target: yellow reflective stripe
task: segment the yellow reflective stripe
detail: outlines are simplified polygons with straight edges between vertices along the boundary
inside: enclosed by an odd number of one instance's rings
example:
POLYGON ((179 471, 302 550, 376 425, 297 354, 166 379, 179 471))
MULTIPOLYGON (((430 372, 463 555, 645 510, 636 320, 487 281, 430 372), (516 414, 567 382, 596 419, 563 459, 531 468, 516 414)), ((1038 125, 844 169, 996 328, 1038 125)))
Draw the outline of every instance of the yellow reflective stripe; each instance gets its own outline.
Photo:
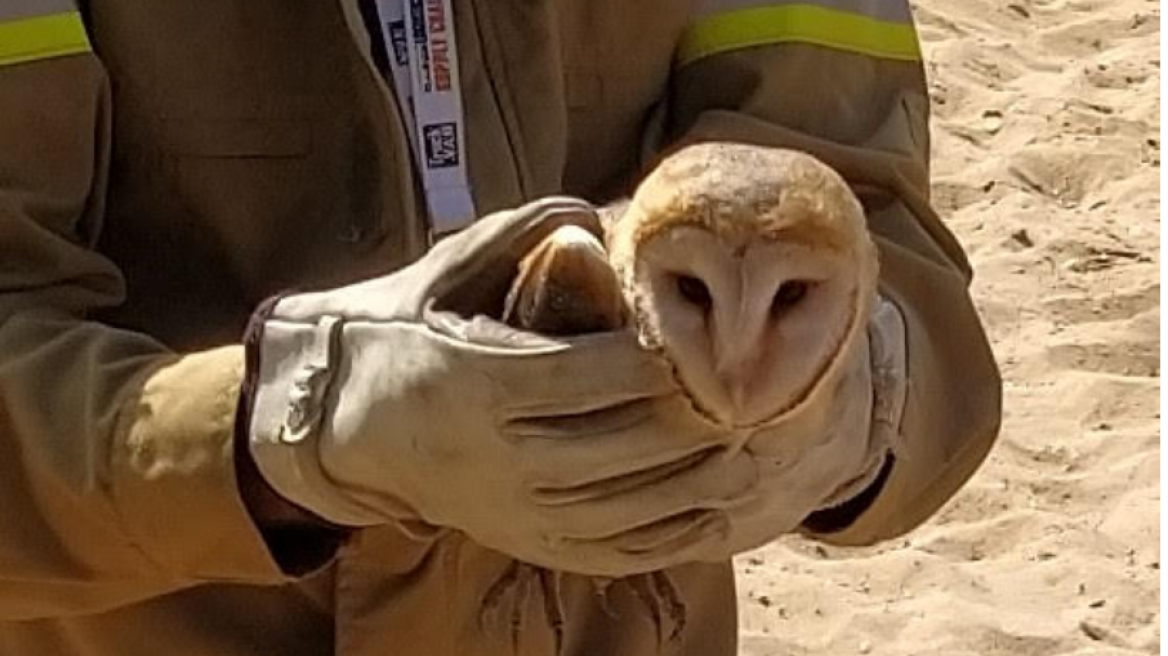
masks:
POLYGON ((922 58, 914 25, 910 23, 898 23, 879 20, 868 16, 813 5, 793 4, 750 8, 712 15, 699 21, 687 29, 679 44, 677 58, 679 64, 684 65, 705 57, 737 49, 791 42, 802 42, 886 59, 918 61, 922 58))
POLYGON ((92 50, 79 13, 74 10, 60 13, 31 17, 0 23, 0 66, 8 65, 59 56, 81 53, 92 50))

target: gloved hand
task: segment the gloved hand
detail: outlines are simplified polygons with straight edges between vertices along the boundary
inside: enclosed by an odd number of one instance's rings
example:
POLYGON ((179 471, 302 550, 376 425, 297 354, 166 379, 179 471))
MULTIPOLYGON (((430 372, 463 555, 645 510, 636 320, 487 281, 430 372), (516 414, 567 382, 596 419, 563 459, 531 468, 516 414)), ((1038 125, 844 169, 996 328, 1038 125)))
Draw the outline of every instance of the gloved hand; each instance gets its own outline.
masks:
POLYGON ((332 522, 354 527, 395 522, 413 531, 437 527, 461 530, 480 544, 542 567, 617 577, 707 558, 707 551, 723 552, 730 529, 726 512, 749 502, 758 477, 751 458, 724 458, 725 436, 693 412, 661 358, 640 348, 631 333, 622 331, 555 340, 512 329, 483 315, 496 313, 521 257, 541 238, 566 221, 596 227, 595 211, 578 200, 550 199, 486 218, 438 245, 419 261, 391 275, 336 290, 285 297, 276 303, 253 350, 259 361, 250 428, 251 453, 263 477, 280 495, 332 522))

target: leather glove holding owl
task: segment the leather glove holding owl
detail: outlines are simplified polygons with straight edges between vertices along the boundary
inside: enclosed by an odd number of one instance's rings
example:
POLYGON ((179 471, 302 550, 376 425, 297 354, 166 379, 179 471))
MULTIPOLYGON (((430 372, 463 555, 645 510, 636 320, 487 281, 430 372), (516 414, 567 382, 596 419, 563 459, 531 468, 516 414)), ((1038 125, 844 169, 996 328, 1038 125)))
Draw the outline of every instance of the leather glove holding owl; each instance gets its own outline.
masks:
POLYGON ((710 543, 724 540, 726 508, 744 503, 755 481, 749 459, 733 462, 711 456, 720 434, 692 411, 663 357, 641 348, 632 332, 616 331, 553 339, 494 321, 521 257, 559 225, 596 225, 596 213, 582 201, 554 198, 484 218, 465 231, 438 244, 419 261, 395 273, 339 289, 283 297, 268 311, 249 349, 257 379, 250 408, 249 449, 262 476, 282 497, 336 524, 358 527, 395 523, 409 532, 430 535, 446 529, 461 531, 480 544, 541 567, 610 576, 659 569, 702 558, 710 543))

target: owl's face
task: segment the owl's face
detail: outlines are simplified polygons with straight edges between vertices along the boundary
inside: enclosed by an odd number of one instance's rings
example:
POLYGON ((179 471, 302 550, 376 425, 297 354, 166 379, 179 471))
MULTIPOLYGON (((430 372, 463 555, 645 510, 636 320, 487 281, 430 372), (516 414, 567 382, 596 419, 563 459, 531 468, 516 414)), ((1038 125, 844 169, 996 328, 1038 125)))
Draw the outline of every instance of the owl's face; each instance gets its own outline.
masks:
MULTIPOLYGON (((662 351, 674 366, 681 383, 698 409, 717 423, 732 428, 757 427, 787 414, 833 379, 866 326, 875 294, 877 267, 875 249, 867 233, 862 209, 844 182, 828 168, 807 156, 783 151, 766 151, 762 162, 752 162, 751 175, 725 182, 744 185, 743 192, 685 198, 683 181, 699 180, 708 190, 711 182, 690 170, 661 172, 665 180, 647 179, 613 231, 610 253, 645 345, 662 351), (664 205, 656 201, 656 187, 667 187, 670 201, 664 205), (767 184, 769 192, 757 192, 758 184, 767 184)), ((735 171, 732 163, 722 162, 717 175, 735 171)))

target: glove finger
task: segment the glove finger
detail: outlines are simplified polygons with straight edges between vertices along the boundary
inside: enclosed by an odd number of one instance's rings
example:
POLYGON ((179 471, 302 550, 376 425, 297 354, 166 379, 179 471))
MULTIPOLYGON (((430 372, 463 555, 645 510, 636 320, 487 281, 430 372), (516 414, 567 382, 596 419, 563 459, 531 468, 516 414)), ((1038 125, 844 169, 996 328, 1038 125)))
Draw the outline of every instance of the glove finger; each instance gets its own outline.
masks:
POLYGON ((564 539, 583 541, 609 540, 620 535, 626 536, 623 543, 631 549, 652 550, 657 542, 666 540, 678 533, 687 522, 696 521, 706 510, 725 510, 749 503, 754 497, 759 481, 757 470, 751 458, 741 453, 729 458, 723 449, 708 449, 656 469, 570 488, 531 490, 529 498, 536 506, 535 510, 552 529, 547 531, 564 539))
POLYGON ((520 424, 561 416, 591 412, 635 400, 673 394, 679 389, 668 364, 663 358, 642 348, 631 333, 621 331, 595 334, 562 342, 561 348, 541 348, 530 350, 477 349, 474 366, 495 382, 499 416, 504 422, 520 424))
POLYGON ((733 434, 700 419, 680 394, 605 408, 579 417, 512 423, 503 429, 504 436, 512 442, 511 462, 516 463, 530 489, 566 489, 598 484, 605 480, 644 474, 647 470, 668 466, 699 451, 732 444, 733 434))
POLYGON ((556 440, 581 439, 625 432, 652 421, 655 413, 655 397, 622 399, 615 399, 606 393, 596 399, 595 407, 583 405, 588 399, 578 398, 570 400, 571 407, 558 406, 542 406, 538 411, 544 414, 508 420, 503 431, 513 440, 524 440, 539 439, 556 440))
POLYGON ((522 559, 553 569, 589 576, 617 578, 659 570, 690 562, 724 560, 732 554, 726 540, 730 530, 727 515, 720 510, 697 510, 687 514, 675 516, 665 521, 600 540, 560 539, 540 550, 522 554, 522 559))
POLYGON ((598 547, 630 557, 661 555, 683 546, 711 540, 722 543, 730 532, 730 520, 726 512, 714 509, 697 509, 679 514, 599 540, 567 538, 569 542, 592 547, 598 547))

